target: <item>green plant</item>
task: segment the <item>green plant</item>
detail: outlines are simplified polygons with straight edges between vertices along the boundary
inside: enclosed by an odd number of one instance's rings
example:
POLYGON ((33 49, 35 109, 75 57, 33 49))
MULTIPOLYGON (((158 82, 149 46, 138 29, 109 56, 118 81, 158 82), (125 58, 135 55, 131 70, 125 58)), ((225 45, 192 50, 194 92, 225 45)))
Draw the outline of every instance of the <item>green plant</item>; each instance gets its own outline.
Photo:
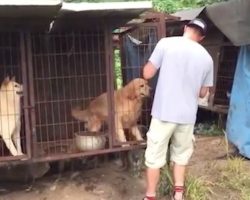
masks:
POLYGON ((114 71, 115 75, 116 87, 118 89, 122 87, 123 83, 122 76, 121 61, 120 55, 120 51, 119 49, 115 49, 114 52, 114 71))
POLYGON ((230 158, 227 160, 226 171, 231 173, 234 174, 242 174, 244 171, 244 159, 239 157, 234 157, 236 158, 230 158))
POLYGON ((226 0, 153 0, 153 2, 154 8, 160 11, 162 11, 170 13, 176 12, 178 10, 185 9, 189 9, 193 8, 202 7, 206 5, 215 3, 224 1, 226 0))
POLYGON ((186 186, 186 198, 190 200, 206 200, 209 198, 209 194, 213 192, 212 191, 210 187, 209 188, 209 183, 205 181, 205 178, 201 177, 195 177, 190 175, 187 177, 186 186))
MULTIPOLYGON (((209 186, 210 183, 205 181, 206 180, 202 177, 196 177, 191 175, 187 175, 185 187, 186 192, 185 193, 186 196, 188 200, 204 200, 208 199, 209 194, 213 192, 209 186)), ((161 174, 157 193, 159 197, 163 197, 166 196, 171 195, 173 188, 173 180, 171 174, 169 165, 166 165, 165 167, 161 169, 161 174)))
MULTIPOLYGON (((224 1, 226 0, 152 0, 154 7, 156 10, 172 13, 178 10, 185 9, 200 7, 210 4, 218 2, 224 1)), ((63 0, 66 2, 93 2, 91 3, 98 2, 119 2, 138 1, 142 1, 140 0, 63 0)))
POLYGON ((222 168, 221 172, 221 176, 219 180, 219 186, 238 192, 241 200, 250 200, 250 187, 249 189, 250 182, 250 178, 249 173, 246 173, 245 170, 244 159, 236 157, 234 158, 228 158, 226 165, 222 168))
POLYGON ((197 134, 209 136, 218 136, 223 135, 223 130, 220 128, 218 126, 215 122, 203 122, 205 123, 200 123, 195 126, 195 131, 197 134))

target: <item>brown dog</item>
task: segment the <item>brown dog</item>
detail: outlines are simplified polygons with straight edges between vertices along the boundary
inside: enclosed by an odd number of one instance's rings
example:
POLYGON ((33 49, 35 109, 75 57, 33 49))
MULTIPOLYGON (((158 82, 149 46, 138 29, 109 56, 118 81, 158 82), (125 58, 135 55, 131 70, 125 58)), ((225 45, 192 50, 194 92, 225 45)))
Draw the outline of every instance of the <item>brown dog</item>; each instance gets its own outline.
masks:
MULTIPOLYGON (((143 98, 149 96, 150 92, 150 88, 147 81, 140 78, 136 78, 130 82, 122 88, 114 92, 115 117, 115 123, 117 139, 121 142, 126 142, 126 138, 124 133, 124 129, 130 129, 130 131, 133 135, 138 141, 143 139, 139 130, 137 126, 137 121, 141 113, 143 101, 143 98)), ((86 128, 90 131, 96 132, 100 130, 102 123, 108 120, 108 100, 107 93, 103 93, 90 102, 89 106, 85 110, 73 109, 72 111, 72 115, 75 119, 86 122, 86 128)))

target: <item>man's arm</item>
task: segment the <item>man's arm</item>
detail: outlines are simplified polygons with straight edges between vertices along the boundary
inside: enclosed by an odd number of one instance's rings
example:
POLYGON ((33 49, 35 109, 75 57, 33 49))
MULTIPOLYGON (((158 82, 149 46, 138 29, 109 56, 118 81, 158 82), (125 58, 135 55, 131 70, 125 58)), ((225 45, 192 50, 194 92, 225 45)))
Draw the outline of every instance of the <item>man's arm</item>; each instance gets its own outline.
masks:
POLYGON ((143 78, 147 80, 153 78, 157 71, 157 69, 149 60, 147 63, 143 68, 143 78))
POLYGON ((209 69, 206 75, 204 80, 203 81, 202 87, 201 87, 199 95, 200 98, 204 98, 207 94, 208 92, 213 93, 213 81, 214 77, 212 76, 214 76, 213 69, 213 61, 211 58, 211 61, 209 63, 209 69))
POLYGON ((163 56, 164 51, 163 40, 161 39, 157 44, 148 61, 147 64, 143 67, 142 72, 143 78, 148 80, 149 79, 153 78, 159 68, 161 67, 163 56))

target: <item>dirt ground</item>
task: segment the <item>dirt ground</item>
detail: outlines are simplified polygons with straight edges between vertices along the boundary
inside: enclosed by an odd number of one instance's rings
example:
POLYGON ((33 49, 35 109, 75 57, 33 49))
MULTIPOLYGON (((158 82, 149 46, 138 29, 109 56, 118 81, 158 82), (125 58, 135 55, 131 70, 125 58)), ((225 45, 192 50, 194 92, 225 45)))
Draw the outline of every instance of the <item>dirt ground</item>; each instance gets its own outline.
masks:
MULTIPOLYGON (((42 178, 32 183, 25 184, 21 183, 5 183, 0 185, 0 200, 138 200, 142 199, 144 193, 145 183, 143 176, 139 177, 134 176, 130 171, 121 171, 119 166, 111 162, 95 169, 70 172, 66 172, 60 175, 53 175, 42 178)), ((220 173, 211 167, 216 163, 224 166, 226 157, 225 141, 223 137, 202 137, 197 139, 194 154, 189 167, 188 173, 197 176, 205 176, 211 183, 217 179, 214 177, 220 173)), ((214 200, 219 199, 241 199, 234 194, 230 190, 218 191, 212 195, 214 200)))

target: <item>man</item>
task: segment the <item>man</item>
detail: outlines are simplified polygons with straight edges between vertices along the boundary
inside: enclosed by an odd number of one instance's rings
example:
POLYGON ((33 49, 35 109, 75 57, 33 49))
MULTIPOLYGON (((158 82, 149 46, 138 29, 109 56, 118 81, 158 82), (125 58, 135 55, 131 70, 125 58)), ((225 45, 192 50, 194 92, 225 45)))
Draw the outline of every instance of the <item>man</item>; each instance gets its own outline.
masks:
POLYGON ((160 170, 166 163, 166 158, 169 141, 171 137, 170 152, 170 158, 173 165, 173 170, 174 188, 172 200, 184 200, 184 188, 185 168, 193 152, 193 132, 198 106, 198 97, 203 98, 213 85, 213 61, 211 57, 205 49, 199 43, 205 37, 206 29, 206 25, 204 21, 200 19, 194 19, 185 26, 183 37, 171 37, 161 39, 156 46, 148 62, 143 69, 143 75, 144 79, 151 79, 156 73, 159 68, 160 70, 152 110, 152 118, 149 130, 147 134, 147 147, 145 155, 145 163, 147 167, 147 188, 145 200, 155 200, 156 192, 156 187, 159 180, 160 170))

